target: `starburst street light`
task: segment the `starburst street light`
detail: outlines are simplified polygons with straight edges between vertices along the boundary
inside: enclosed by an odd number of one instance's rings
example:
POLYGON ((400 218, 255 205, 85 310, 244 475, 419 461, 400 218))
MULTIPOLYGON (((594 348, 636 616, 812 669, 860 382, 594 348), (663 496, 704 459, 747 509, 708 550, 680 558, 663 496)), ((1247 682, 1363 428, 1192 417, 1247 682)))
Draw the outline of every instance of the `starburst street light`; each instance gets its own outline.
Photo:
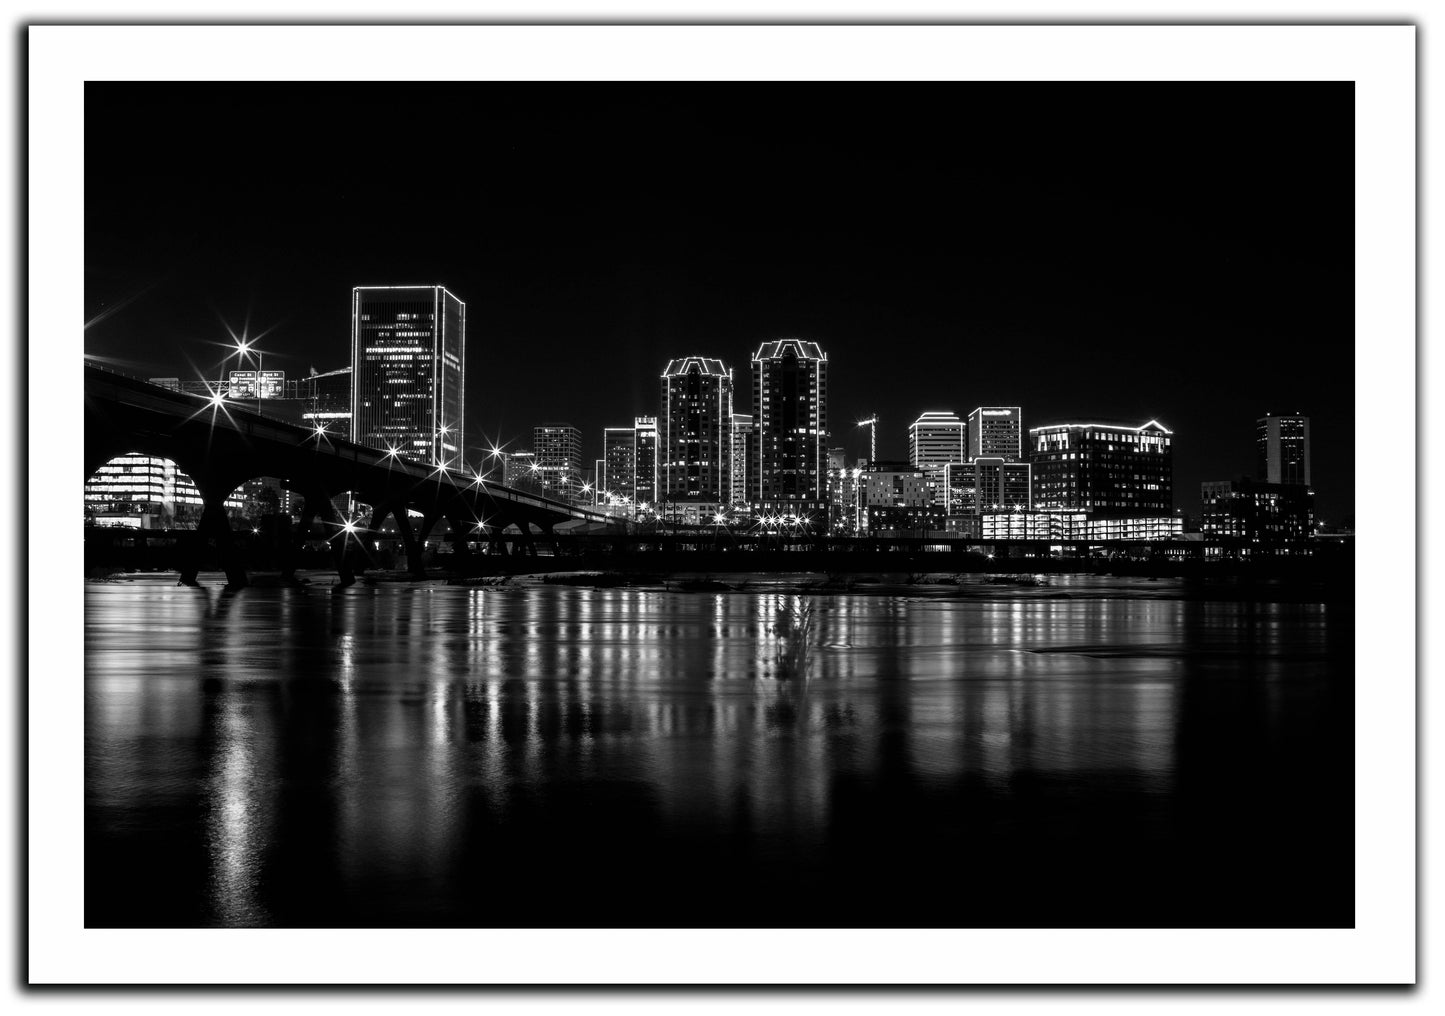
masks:
POLYGON ((244 335, 238 338, 233 335, 238 362, 243 362, 247 356, 254 355, 257 367, 256 372, 256 386, 257 414, 261 415, 261 407, 262 389, 264 369, 264 353, 257 345, 255 339, 247 339, 244 335))

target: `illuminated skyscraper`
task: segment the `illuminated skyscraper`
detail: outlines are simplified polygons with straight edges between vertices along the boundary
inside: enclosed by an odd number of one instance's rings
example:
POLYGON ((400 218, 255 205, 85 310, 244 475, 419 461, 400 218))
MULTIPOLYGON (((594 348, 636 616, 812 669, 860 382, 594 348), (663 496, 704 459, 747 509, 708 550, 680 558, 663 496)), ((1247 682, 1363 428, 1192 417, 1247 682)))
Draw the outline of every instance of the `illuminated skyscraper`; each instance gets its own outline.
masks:
POLYGON ((759 511, 825 519, 827 504, 827 356, 816 343, 792 338, 762 343, 752 358, 756 439, 758 447, 756 484, 750 482, 750 496, 759 511))
POLYGON ((542 491, 547 496, 563 500, 574 500, 579 497, 582 481, 581 435, 579 429, 567 423, 549 423, 533 428, 533 454, 542 491))
POLYGON ((658 422, 656 417, 645 416, 634 418, 634 503, 639 506, 646 505, 651 506, 656 503, 658 490, 657 470, 658 460, 658 422))
POLYGON ((968 419, 968 438, 967 461, 983 457, 1003 459, 1010 462, 1021 461, 1023 457, 1021 411, 1020 407, 978 407, 970 413, 968 419))
POLYGON ((463 444, 465 328, 465 304, 442 286, 354 287, 352 315, 352 401, 351 440, 378 449, 395 449, 401 457, 421 463, 460 469, 463 444))
POLYGON ((636 481, 636 427, 622 428, 604 428, 604 471, 599 481, 605 495, 635 505, 636 481))
POLYGON ((922 414, 909 428, 910 463, 924 472, 931 492, 931 503, 942 505, 946 503, 945 467, 965 461, 966 428, 964 421, 951 411, 930 411, 922 414))
POLYGON ((720 358, 690 357, 670 361, 661 375, 661 399, 659 423, 658 500, 669 507, 669 517, 710 516, 730 503, 729 483, 732 453, 733 373, 720 358), (675 513, 670 505, 706 505, 710 508, 675 513))
POLYGON ((1060 424, 1029 429, 1035 508, 1045 510, 1073 510, 1117 517, 1172 514, 1172 433, 1154 420, 1137 427, 1109 424, 1060 424))
POLYGON ((1258 472, 1260 482, 1275 484, 1302 484, 1308 486, 1311 482, 1310 422, 1306 416, 1267 416, 1257 420, 1258 472))

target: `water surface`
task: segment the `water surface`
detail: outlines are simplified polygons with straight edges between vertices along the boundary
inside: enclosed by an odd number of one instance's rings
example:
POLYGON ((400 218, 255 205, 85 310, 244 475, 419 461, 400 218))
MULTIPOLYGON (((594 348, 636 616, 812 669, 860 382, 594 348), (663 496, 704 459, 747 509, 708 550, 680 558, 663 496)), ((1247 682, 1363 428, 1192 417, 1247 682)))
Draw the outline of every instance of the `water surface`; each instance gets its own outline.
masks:
POLYGON ((1201 599, 1168 582, 1060 578, 1051 589, 970 589, 967 596, 806 595, 777 591, 693 593, 621 588, 412 586, 190 589, 157 579, 86 586, 86 906, 88 926, 1347 926, 1353 923, 1352 741, 1353 619, 1346 605, 1201 599))

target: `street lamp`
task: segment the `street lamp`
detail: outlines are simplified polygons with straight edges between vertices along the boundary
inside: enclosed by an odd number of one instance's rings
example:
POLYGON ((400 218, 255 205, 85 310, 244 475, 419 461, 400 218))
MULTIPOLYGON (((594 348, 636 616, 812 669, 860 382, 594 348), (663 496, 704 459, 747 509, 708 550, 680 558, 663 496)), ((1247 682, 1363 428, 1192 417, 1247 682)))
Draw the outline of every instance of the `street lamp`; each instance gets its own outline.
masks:
POLYGON ((236 352, 238 356, 238 360, 243 361, 249 355, 254 355, 257 364, 256 377, 256 394, 257 404, 256 409, 257 415, 261 415, 261 405, 264 368, 264 353, 257 345, 255 341, 242 338, 236 340, 236 352))

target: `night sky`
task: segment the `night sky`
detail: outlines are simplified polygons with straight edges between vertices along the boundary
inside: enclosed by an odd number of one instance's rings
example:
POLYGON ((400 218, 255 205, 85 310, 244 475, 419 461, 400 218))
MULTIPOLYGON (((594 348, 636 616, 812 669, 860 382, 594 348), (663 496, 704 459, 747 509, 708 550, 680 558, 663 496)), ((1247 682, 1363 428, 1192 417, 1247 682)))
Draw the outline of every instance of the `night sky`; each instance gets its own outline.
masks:
POLYGON ((471 463, 489 438, 527 449, 532 425, 561 420, 582 428, 586 465, 601 454, 602 429, 657 413, 659 373, 672 356, 719 356, 736 369, 736 411, 751 411, 749 357, 761 341, 796 335, 829 353, 831 443, 866 456, 868 436, 853 421, 879 413, 879 457, 906 459, 908 424, 926 410, 1021 404, 1026 427, 1064 421, 1160 421, 1175 431, 1175 504, 1197 514, 1199 482, 1254 473, 1254 420, 1268 411, 1311 416, 1317 512, 1329 523, 1353 516, 1353 97, 1352 84, 673 83, 481 83, 441 84, 88 84, 86 94, 86 353, 136 376, 217 377, 229 327, 262 333, 267 366, 295 376, 348 364, 350 289, 357 284, 443 284, 468 304, 467 444, 471 463))

